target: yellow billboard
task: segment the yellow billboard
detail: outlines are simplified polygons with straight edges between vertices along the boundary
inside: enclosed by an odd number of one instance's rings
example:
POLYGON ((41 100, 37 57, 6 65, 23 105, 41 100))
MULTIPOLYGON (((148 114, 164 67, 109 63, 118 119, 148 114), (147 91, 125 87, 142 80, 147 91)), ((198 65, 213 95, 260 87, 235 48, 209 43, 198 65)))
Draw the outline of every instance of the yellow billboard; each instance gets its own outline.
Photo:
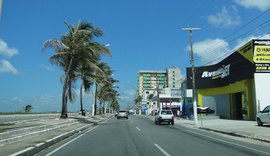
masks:
POLYGON ((270 46, 263 46, 259 45, 261 46, 254 46, 254 54, 253 61, 256 63, 270 63, 270 46))

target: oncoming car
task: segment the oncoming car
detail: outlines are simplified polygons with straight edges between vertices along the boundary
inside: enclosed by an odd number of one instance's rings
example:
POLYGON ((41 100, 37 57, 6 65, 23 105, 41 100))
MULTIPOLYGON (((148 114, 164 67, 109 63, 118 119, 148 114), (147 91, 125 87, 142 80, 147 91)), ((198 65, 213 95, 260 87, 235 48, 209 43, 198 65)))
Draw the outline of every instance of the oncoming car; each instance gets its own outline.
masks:
POLYGON ((117 117, 117 119, 121 118, 125 118, 128 119, 128 112, 126 111, 119 111, 117 117))
POLYGON ((263 111, 258 112, 256 119, 258 126, 261 126, 265 123, 270 123, 270 105, 266 106, 263 110, 263 111))

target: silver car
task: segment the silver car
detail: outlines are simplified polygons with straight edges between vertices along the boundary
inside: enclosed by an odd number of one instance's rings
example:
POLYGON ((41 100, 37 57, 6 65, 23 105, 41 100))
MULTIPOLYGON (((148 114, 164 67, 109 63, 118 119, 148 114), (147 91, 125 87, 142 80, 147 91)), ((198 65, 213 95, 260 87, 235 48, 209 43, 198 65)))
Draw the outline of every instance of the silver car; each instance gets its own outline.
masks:
POLYGON ((117 117, 117 119, 121 118, 125 118, 128 119, 128 112, 126 111, 119 111, 117 117))
POLYGON ((263 111, 258 112, 256 119, 258 126, 261 126, 265 123, 270 123, 270 105, 266 106, 263 110, 263 111))

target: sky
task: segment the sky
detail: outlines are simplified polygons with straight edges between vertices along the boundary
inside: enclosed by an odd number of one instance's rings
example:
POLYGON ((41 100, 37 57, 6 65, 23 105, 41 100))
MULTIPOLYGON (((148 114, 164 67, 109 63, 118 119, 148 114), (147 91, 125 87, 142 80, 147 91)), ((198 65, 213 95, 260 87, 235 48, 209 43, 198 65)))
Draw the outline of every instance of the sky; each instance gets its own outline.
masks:
MULTIPOLYGON (((138 88, 137 75, 140 70, 164 70, 168 67, 179 67, 184 78, 186 74, 186 67, 190 66, 189 49, 189 32, 181 30, 181 28, 188 27, 202 28, 193 32, 193 43, 195 62, 195 66, 202 66, 216 63, 231 53, 238 47, 249 40, 255 38, 269 38, 270 26, 270 0, 158 0, 59 0, 2 0, 2 9, 0 21, 0 112, 9 112, 20 111, 25 106, 29 104, 33 106, 33 112, 61 111, 61 99, 62 85, 60 78, 63 72, 59 67, 50 63, 47 59, 55 53, 51 50, 42 51, 44 42, 49 39, 58 39, 69 31, 63 22, 67 21, 75 26, 79 21, 90 22, 104 31, 104 35, 95 40, 105 45, 109 44, 112 56, 103 56, 102 61, 108 63, 114 71, 114 78, 120 81, 118 84, 120 96, 120 104, 122 108, 133 105, 133 100, 138 88)), ((84 93, 85 109, 90 109, 93 102, 91 93, 84 93)), ((68 106, 68 111, 79 111, 79 96, 78 100, 68 106)), ((79 92, 79 82, 74 89, 79 92)))

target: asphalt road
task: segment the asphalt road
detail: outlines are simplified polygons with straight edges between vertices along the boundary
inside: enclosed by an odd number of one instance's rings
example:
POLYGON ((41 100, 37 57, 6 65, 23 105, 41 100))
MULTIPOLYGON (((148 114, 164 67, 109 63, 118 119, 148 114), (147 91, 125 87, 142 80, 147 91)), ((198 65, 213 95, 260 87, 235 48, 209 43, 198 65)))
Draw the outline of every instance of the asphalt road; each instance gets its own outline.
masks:
POLYGON ((182 127, 178 125, 155 125, 153 121, 143 117, 135 116, 130 116, 128 120, 112 118, 88 131, 68 140, 62 142, 37 154, 37 155, 68 156, 74 155, 79 156, 84 156, 88 155, 95 156, 148 156, 152 155, 157 156, 180 156, 178 155, 189 156, 197 155, 204 156, 226 156, 230 155, 237 156, 245 156, 270 155, 270 148, 269 144, 255 144, 247 142, 244 142, 219 135, 215 133, 202 130, 193 129, 182 127))

